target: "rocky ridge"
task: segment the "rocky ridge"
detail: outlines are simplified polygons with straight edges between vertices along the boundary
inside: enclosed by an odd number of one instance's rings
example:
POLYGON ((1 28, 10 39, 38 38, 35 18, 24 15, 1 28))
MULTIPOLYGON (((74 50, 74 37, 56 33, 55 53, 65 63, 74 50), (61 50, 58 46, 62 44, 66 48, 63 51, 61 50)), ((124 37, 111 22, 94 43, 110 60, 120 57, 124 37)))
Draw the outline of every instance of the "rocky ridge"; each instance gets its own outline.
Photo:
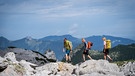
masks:
POLYGON ((0 57, 0 76, 124 76, 124 72, 122 70, 121 73, 119 68, 116 64, 112 63, 107 62, 109 61, 103 60, 89 60, 82 63, 80 63, 75 65, 69 64, 71 63, 56 62, 48 63, 42 66, 38 66, 38 65, 25 61, 26 60, 17 61, 14 53, 12 52, 7 53, 4 57, 0 57))
POLYGON ((45 55, 43 55, 40 53, 36 51, 29 50, 20 48, 8 48, 2 51, 0 51, 0 56, 4 57, 5 54, 9 52, 14 52, 15 56, 16 56, 16 60, 18 61, 25 60, 28 62, 30 62, 38 65, 41 66, 49 62, 56 62, 56 57, 54 52, 52 51, 48 52, 47 50, 45 55))

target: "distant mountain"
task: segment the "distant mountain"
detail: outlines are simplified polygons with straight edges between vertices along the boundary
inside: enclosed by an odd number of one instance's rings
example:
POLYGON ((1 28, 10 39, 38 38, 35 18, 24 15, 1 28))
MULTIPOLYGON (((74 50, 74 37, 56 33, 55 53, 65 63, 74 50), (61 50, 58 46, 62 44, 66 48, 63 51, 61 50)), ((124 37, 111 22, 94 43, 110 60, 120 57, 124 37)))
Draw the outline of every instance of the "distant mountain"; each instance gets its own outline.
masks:
POLYGON ((75 41, 79 39, 77 38, 76 38, 70 35, 65 35, 59 36, 55 35, 53 36, 49 36, 39 39, 41 40, 46 41, 50 40, 48 41, 59 41, 60 39, 60 41, 64 39, 65 38, 70 39, 68 40, 75 41))
MULTIPOLYGON (((74 37, 70 35, 65 35, 59 36, 53 35, 55 36, 49 36, 42 38, 38 39, 34 39, 31 37, 27 37, 17 40, 13 41, 9 41, 9 40, 3 37, 0 37, 0 49, 4 49, 10 46, 21 48, 32 50, 38 51, 39 52, 43 54, 44 54, 46 50, 50 49, 54 51, 56 55, 56 58, 59 60, 61 60, 63 57, 65 53, 63 51, 62 53, 63 45, 63 39, 66 38, 71 41, 72 41, 73 47, 74 48, 76 48, 79 44, 83 43, 81 41, 81 39, 74 37)), ((128 39, 126 38, 116 37, 104 35, 103 36, 92 36, 85 38, 88 42, 89 41, 93 42, 93 46, 92 49, 101 51, 103 47, 103 43, 102 38, 104 36, 108 39, 110 39, 112 42, 112 47, 119 45, 117 44, 122 44, 127 45, 133 43, 135 43, 135 41, 133 40, 128 39)))
POLYGON ((6 47, 7 47, 10 41, 7 39, 3 37, 0 37, 0 49, 2 49, 2 50, 6 47))
POLYGON ((39 45, 43 42, 36 39, 30 38, 32 37, 25 37, 25 38, 14 41, 10 42, 9 45, 10 46, 15 46, 19 48, 23 48, 33 50, 39 51, 39 45))

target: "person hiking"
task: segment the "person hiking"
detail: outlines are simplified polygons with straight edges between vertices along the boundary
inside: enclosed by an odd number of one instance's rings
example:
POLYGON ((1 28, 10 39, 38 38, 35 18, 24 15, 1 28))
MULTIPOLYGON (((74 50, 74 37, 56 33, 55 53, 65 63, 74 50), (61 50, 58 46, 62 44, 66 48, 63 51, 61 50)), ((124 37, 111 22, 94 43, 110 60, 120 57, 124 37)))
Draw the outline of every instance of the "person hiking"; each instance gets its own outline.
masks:
POLYGON ((65 50, 66 54, 65 56, 66 58, 66 62, 71 62, 71 59, 70 54, 72 51, 72 45, 71 41, 67 40, 67 38, 64 38, 64 48, 66 51, 65 50))
POLYGON ((109 55, 109 49, 107 47, 106 38, 104 37, 101 39, 103 40, 104 50, 103 48, 104 58, 106 61, 107 57, 112 61, 112 59, 109 55))
POLYGON ((83 58, 83 61, 85 61, 85 55, 87 55, 89 59, 91 59, 92 61, 92 59, 89 54, 89 52, 90 48, 87 47, 87 43, 85 39, 83 37, 82 39, 83 44, 84 42, 83 52, 83 56, 82 54, 83 58))

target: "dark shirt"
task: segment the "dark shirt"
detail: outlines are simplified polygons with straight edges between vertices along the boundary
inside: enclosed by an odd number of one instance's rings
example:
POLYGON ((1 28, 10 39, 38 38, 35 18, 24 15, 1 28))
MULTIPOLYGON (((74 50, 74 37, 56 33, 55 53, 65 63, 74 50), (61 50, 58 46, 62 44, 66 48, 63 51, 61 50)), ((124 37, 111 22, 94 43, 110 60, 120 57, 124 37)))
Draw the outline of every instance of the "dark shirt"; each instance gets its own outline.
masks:
POLYGON ((83 49, 86 50, 87 50, 87 42, 84 42, 84 46, 83 49))

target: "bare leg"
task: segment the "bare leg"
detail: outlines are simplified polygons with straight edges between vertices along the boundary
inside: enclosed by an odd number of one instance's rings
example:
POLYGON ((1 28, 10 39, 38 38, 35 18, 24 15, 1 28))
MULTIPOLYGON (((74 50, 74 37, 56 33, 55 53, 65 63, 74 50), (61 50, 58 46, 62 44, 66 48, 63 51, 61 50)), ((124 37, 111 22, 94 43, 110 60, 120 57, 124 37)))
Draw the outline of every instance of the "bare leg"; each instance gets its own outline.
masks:
POLYGON ((107 56, 112 62, 112 58, 108 55, 107 56))
POLYGON ((87 55, 89 59, 93 60, 92 59, 90 55, 87 55))
POLYGON ((85 62, 85 54, 83 54, 83 59, 85 62))
POLYGON ((104 60, 106 60, 107 55, 105 53, 104 56, 104 60))
POLYGON ((68 55, 66 53, 66 63, 68 60, 68 55))
POLYGON ((69 56, 68 55, 68 60, 71 61, 71 57, 69 56))

